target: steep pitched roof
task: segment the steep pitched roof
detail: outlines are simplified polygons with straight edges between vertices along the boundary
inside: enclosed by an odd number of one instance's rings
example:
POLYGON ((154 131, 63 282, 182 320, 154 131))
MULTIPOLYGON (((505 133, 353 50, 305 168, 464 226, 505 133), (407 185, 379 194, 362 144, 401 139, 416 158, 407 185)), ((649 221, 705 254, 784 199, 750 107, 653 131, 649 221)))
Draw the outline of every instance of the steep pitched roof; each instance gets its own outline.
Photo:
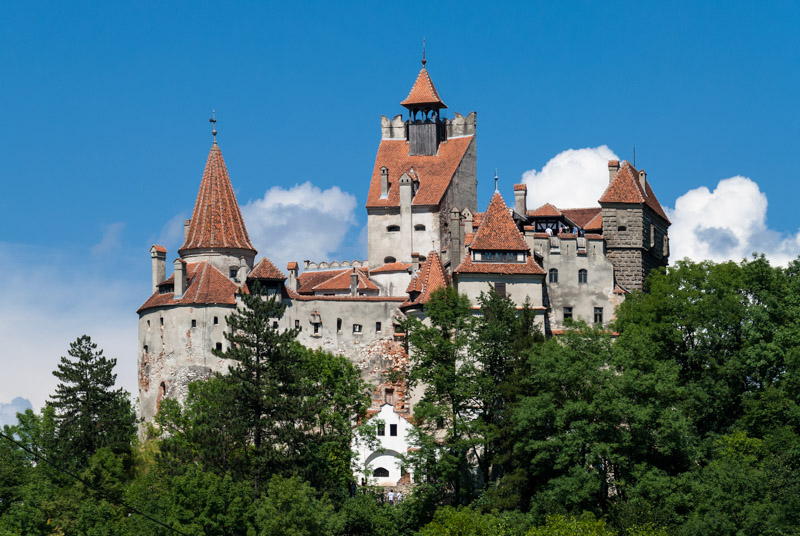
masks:
POLYGON ((323 282, 349 271, 348 269, 340 269, 338 270, 310 271, 306 271, 299 275, 298 280, 298 294, 313 294, 315 287, 323 282))
POLYGON ((422 105, 429 105, 429 107, 439 109, 447 107, 438 94, 425 66, 423 65, 408 95, 400 104, 407 108, 418 108, 422 105))
POLYGON ((377 286, 371 282, 364 272, 356 268, 352 268, 344 271, 337 275, 324 281, 313 287, 313 291, 323 291, 350 290, 351 275, 354 271, 357 275, 358 281, 358 290, 379 290, 377 286))
POLYGON ((179 255, 192 249, 233 248, 255 251, 250 241, 228 174, 219 146, 214 142, 208 156, 185 243, 179 250, 179 255))
MULTIPOLYGON (((157 291, 136 311, 140 313, 144 310, 155 307, 175 305, 216 304, 235 305, 235 295, 240 288, 217 269, 206 261, 185 264, 188 284, 183 296, 179 299, 175 299, 173 292, 161 293, 161 289, 157 291)), ((160 287, 174 287, 174 274, 158 285, 160 287)))
POLYGON ((417 274, 409 285, 407 292, 419 292, 420 294, 414 299, 407 299, 401 307, 407 307, 415 305, 424 305, 429 300, 431 295, 435 290, 447 286, 447 278, 445 270, 438 253, 432 250, 417 274))
POLYGON ((584 225, 583 228, 587 230, 601 230, 602 232, 603 222, 602 215, 602 211, 599 211, 595 217, 584 225))
POLYGON ((535 262, 533 256, 528 256, 525 263, 511 263, 473 262, 469 253, 467 253, 466 257, 454 272, 456 274, 478 273, 485 274, 514 275, 522 274, 533 275, 543 275, 546 273, 539 264, 535 262))
POLYGON ((260 260, 249 274, 246 279, 284 280, 287 278, 268 258, 265 257, 260 260))
POLYGON ((618 171, 599 200, 600 203, 646 204, 649 207, 668 223, 670 223, 668 218, 647 181, 646 180, 644 190, 639 180, 639 171, 634 168, 629 162, 623 161, 618 171))
POLYGON ((419 188, 412 200, 412 205, 438 205, 446 192, 457 169, 473 140, 473 136, 465 136, 446 140, 439 145, 438 154, 434 156, 409 155, 409 146, 407 141, 402 139, 384 139, 380 142, 368 194, 367 207, 396 207, 400 204, 399 179, 406 173, 413 177, 412 168, 419 178, 419 188), (388 168, 389 192, 386 198, 381 198, 381 167, 388 168))
POLYGON ((528 211, 527 215, 531 217, 557 217, 562 216, 562 212, 556 207, 550 203, 545 203, 545 204, 532 211, 528 211))
POLYGON ((597 206, 598 207, 584 208, 561 209, 562 214, 579 227, 585 228, 587 224, 600 214, 601 214, 601 207, 597 206))
POLYGON ((527 251, 530 249, 515 224, 501 195, 496 192, 493 196, 470 246, 472 250, 527 251))

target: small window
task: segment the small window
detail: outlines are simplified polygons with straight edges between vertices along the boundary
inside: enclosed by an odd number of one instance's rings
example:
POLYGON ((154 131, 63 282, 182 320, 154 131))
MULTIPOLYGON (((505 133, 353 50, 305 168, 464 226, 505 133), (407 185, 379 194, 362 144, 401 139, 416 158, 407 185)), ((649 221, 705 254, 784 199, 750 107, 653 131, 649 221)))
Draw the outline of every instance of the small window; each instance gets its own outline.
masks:
POLYGON ((595 307, 594 310, 594 323, 597 325, 602 325, 603 321, 603 308, 601 307, 595 307))
POLYGON ((390 436, 397 436, 398 434, 398 425, 396 424, 390 424, 390 436))
POLYGON ((558 281, 558 270, 554 268, 551 268, 548 273, 550 283, 557 283, 558 281))
POLYGON ((571 319, 573 318, 573 308, 571 307, 564 307, 563 310, 563 316, 564 320, 571 319))
POLYGON ((362 325, 358 324, 353 324, 353 332, 354 334, 363 332, 362 331, 362 325))
POLYGON ((619 226, 618 227, 618 232, 623 232, 627 231, 627 226, 621 225, 619 226))
POLYGON ((217 342, 216 345, 216 350, 221 351, 222 351, 222 344, 221 342, 217 342))
POLYGON ((197 327, 197 323, 196 319, 192 319, 191 322, 191 326, 192 328, 196 328, 197 327))
POLYGON ((393 404, 394 402, 394 389, 389 388, 385 388, 385 397, 384 399, 386 404, 393 404))
POLYGON ((443 417, 437 417, 436 422, 436 426, 438 430, 444 429, 445 425, 445 422, 443 417))
POLYGON ((313 326, 313 334, 315 335, 319 335, 320 333, 321 324, 319 323, 314 323, 313 326))
POLYGON ((217 316, 216 315, 213 319, 213 323, 214 325, 218 325, 219 324, 219 320, 217 316))
POLYGON ((151 324, 150 320, 147 320, 147 326, 149 329, 151 324))
POLYGON ((387 226, 386 230, 391 233, 400 231, 400 226, 398 225, 389 225, 390 226, 387 226))
POLYGON ((668 255, 669 257, 669 241, 668 236, 665 235, 663 238, 663 256, 667 257, 668 255))
POLYGON ((229 268, 229 277, 232 279, 236 279, 238 275, 238 268, 234 267, 230 267, 232 268, 229 268))
POLYGON ((373 472, 373 477, 382 478, 390 477, 389 476, 389 471, 386 469, 382 467, 377 467, 373 472))
POLYGON ((655 225, 651 224, 650 227, 650 248, 654 248, 656 243, 656 230, 655 225))
POLYGON ((425 225, 421 224, 417 224, 414 226, 414 230, 417 231, 425 231, 426 229, 425 225))
POLYGON ((147 354, 149 350, 149 349, 148 345, 144 345, 143 348, 145 354, 147 354))
POLYGON ((580 269, 578 273, 578 282, 581 283, 587 283, 588 281, 588 273, 586 269, 580 269))
POLYGON ((375 327, 375 329, 376 333, 380 333, 381 331, 382 326, 381 322, 376 322, 375 327))
POLYGON ((300 328, 300 322, 297 318, 295 321, 295 328, 298 329, 300 328))
POLYGON ((278 329, 278 321, 273 321, 272 326, 273 329, 278 329))
POLYGON ((504 282, 495 282, 494 287, 495 293, 502 297, 506 297, 506 283, 504 282))
POLYGON ((387 264, 395 263, 396 262, 396 258, 391 256, 388 256, 384 258, 384 263, 387 264))
POLYGON ((164 324, 164 320, 162 316, 160 319, 160 325, 163 326, 164 324))
POLYGON ((385 424, 381 423, 380 423, 378 424, 377 425, 377 435, 380 436, 385 436, 385 424))

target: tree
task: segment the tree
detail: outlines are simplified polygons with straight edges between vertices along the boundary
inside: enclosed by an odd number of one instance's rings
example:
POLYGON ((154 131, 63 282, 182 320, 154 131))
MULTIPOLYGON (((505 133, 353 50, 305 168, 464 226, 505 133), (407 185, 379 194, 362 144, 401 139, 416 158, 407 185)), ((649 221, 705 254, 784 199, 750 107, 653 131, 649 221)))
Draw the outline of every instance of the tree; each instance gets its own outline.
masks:
POLYGON ((70 345, 67 358, 62 356, 57 369, 53 373, 60 381, 52 398, 48 403, 55 409, 59 457, 62 463, 77 467, 84 467, 92 454, 102 447, 108 447, 116 453, 128 451, 135 434, 135 417, 127 392, 122 389, 114 389, 116 375, 113 371, 117 359, 105 357, 88 335, 83 335, 70 345))

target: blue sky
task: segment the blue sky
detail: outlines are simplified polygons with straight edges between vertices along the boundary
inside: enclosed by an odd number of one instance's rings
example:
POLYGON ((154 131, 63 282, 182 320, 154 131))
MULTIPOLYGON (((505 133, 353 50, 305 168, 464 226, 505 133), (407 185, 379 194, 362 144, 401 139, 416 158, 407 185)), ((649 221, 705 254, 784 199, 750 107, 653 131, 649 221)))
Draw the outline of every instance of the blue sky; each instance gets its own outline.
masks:
POLYGON ((592 203, 609 154, 632 161, 633 152, 671 218, 673 251, 698 258, 739 259, 758 249, 781 263, 800 254, 796 205, 799 192, 796 150, 800 128, 800 47, 796 46, 800 4, 793 2, 531 2, 475 3, 463 2, 239 3, 232 6, 209 2, 65 3, 4 2, 0 9, 2 195, 0 199, 0 257, 5 271, 0 286, 0 403, 22 395, 40 406, 56 384, 51 372, 71 340, 86 332, 119 361, 120 384, 135 392, 136 309, 145 299, 150 285, 149 246, 159 240, 173 257, 180 241, 180 221, 190 215, 211 140, 208 116, 216 108, 220 145, 257 248, 284 264, 287 259, 364 258, 363 209, 379 136, 379 115, 396 115, 419 69, 422 37, 427 39, 428 69, 450 113, 478 112, 479 206, 485 206, 492 191, 494 168, 499 168, 501 192, 511 201, 511 185, 525 178, 537 199, 552 200, 561 206, 592 203))

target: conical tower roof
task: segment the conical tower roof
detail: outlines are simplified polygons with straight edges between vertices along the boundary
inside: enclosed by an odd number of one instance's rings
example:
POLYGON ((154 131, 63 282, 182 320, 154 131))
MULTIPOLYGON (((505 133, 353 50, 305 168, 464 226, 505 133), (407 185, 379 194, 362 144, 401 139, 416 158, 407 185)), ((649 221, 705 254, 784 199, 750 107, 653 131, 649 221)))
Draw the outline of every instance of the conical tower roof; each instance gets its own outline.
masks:
POLYGON ((250 241, 228 174, 220 149, 215 140, 209 153, 185 242, 178 252, 182 255, 193 250, 224 249, 232 249, 251 250, 255 256, 256 251, 250 241))
POLYGON ((424 63, 409 94, 400 104, 405 107, 411 109, 417 108, 442 109, 447 107, 440 97, 430 77, 424 63))
POLYGON ((527 251, 530 249, 515 224, 501 195, 495 192, 483 217, 480 225, 470 246, 472 250, 527 251))

